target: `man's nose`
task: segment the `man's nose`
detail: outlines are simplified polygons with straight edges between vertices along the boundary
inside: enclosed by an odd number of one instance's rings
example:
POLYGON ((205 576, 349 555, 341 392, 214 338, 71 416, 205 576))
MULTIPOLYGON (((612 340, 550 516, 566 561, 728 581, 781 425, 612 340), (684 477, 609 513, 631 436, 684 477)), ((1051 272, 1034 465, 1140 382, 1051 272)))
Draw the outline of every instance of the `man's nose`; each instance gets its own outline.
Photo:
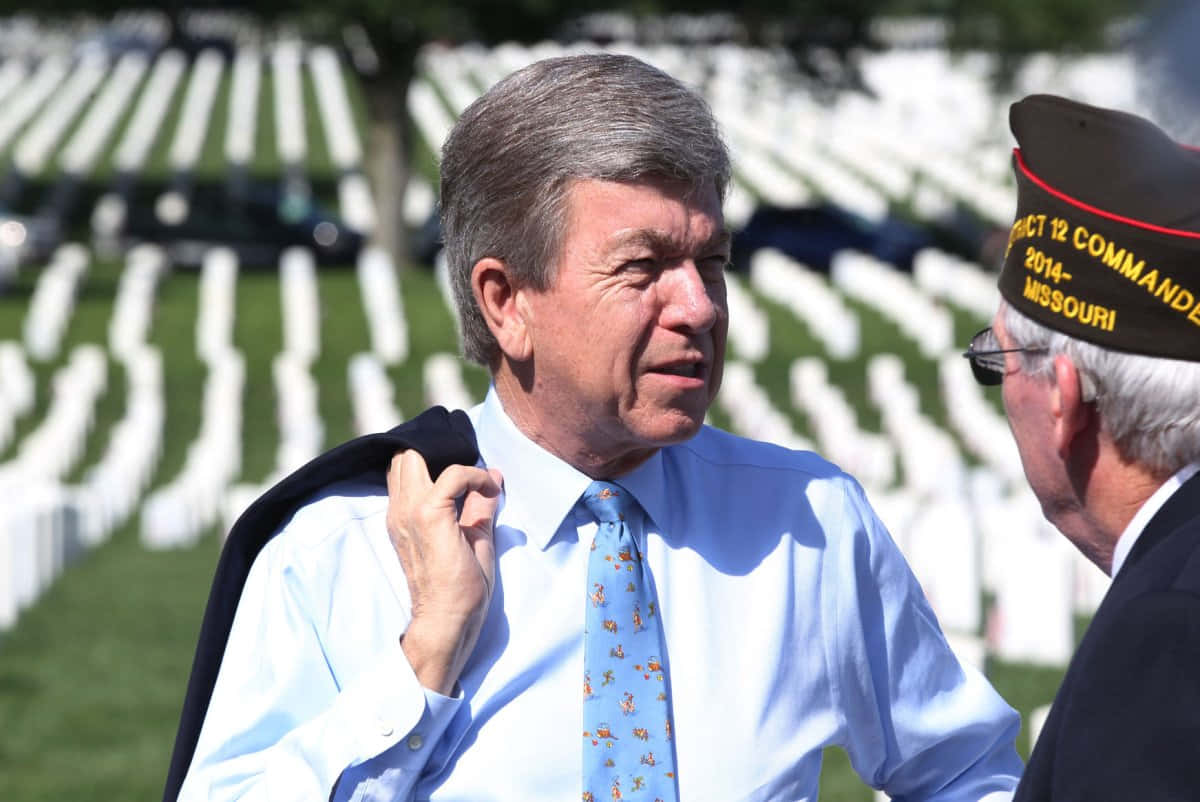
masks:
POLYGON ((706 280, 692 260, 686 260, 667 270, 663 276, 665 300, 663 311, 663 326, 670 328, 676 328, 694 331, 706 331, 714 326, 719 317, 721 306, 724 302, 724 280, 723 275, 718 281, 706 280))

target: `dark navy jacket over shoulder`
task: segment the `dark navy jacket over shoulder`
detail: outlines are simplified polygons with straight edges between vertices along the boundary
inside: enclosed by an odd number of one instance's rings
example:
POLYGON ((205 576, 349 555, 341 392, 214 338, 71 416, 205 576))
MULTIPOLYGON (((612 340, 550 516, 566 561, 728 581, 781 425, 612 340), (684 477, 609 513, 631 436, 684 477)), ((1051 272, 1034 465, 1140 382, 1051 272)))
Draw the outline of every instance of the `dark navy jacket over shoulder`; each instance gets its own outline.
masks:
POLYGON ((332 483, 353 478, 367 478, 384 485, 391 458, 398 451, 414 449, 422 454, 434 479, 450 464, 475 465, 479 457, 474 431, 466 414, 460 410, 449 412, 441 407, 434 407, 387 432, 363 436, 344 443, 319 456, 276 484, 247 508, 231 529, 220 555, 201 628, 164 793, 164 802, 175 802, 192 759, 209 704, 244 583, 256 556, 287 520, 315 492, 332 483))

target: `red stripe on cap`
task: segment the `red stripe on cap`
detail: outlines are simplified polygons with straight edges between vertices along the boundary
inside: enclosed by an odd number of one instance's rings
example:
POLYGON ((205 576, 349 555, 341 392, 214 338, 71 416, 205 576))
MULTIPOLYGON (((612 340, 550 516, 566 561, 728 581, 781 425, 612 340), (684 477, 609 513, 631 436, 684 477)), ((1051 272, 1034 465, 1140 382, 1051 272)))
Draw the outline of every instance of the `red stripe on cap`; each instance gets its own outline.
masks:
POLYGON ((1187 238, 1200 239, 1200 232, 1196 232, 1165 227, 1127 217, 1103 210, 1076 199, 1050 186, 1037 176, 1028 168, 1023 159, 1019 148, 1014 148, 1014 155, 1023 174, 1046 192, 1069 204, 1093 214, 1132 226, 1160 233, 1187 238))

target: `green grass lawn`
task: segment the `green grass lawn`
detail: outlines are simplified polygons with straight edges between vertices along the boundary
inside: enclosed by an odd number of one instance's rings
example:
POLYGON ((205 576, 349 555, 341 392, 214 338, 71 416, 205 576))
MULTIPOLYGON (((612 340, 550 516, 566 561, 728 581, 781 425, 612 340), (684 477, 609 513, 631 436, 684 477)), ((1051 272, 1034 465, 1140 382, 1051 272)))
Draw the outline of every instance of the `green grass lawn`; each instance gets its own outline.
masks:
MULTIPOLYGON (((163 553, 146 551, 138 542, 136 519, 116 533, 112 540, 72 565, 37 604, 23 614, 16 629, 0 637, 0 719, 7 724, 0 732, 0 771, 6 800, 81 799, 149 799, 160 793, 171 742, 171 720, 177 720, 181 696, 216 555, 215 537, 208 537, 195 548, 163 553)), ((195 275, 181 274, 167 278, 161 288, 151 340, 163 351, 168 415, 167 445, 157 477, 171 476, 182 463, 184 447, 199 425, 198 389, 204 373, 194 355, 195 275)), ((104 343, 120 265, 96 262, 90 269, 58 361, 38 369, 39 408, 44 408, 50 375, 77 343, 104 343)), ((75 476, 100 456, 111 423, 123 412, 125 390, 123 370, 110 363, 108 391, 96 408, 96 424, 75 476)), ((17 336, 23 310, 5 303, 0 337, 17 336)))

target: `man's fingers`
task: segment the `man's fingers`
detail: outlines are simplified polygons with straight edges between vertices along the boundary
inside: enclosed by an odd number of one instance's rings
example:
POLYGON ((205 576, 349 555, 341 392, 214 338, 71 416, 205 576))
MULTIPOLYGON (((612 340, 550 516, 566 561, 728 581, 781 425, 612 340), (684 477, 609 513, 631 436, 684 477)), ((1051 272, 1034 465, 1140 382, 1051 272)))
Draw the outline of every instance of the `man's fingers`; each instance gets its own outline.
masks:
POLYGON ((426 462, 418 451, 410 449, 394 454, 387 475, 389 497, 393 504, 399 503, 403 506, 411 506, 413 500, 433 501, 433 506, 444 506, 467 493, 473 491, 488 497, 496 497, 500 491, 500 473, 496 469, 486 470, 472 466, 452 465, 445 468, 435 483, 430 477, 426 462))
POLYGON ((409 449, 398 453, 393 456, 387 476, 387 480, 390 498, 395 499, 397 493, 410 494, 424 490, 432 485, 427 466, 423 457, 417 450, 409 449))
POLYGON ((494 469, 488 470, 472 466, 452 465, 444 470, 433 485, 435 496, 451 499, 456 499, 470 493, 477 493, 491 499, 497 499, 501 488, 500 472, 494 469))
POLYGON ((423 539, 434 536, 437 531, 458 531, 460 526, 473 526, 485 519, 489 524, 497 506, 501 483, 500 472, 494 469, 490 471, 472 466, 452 465, 446 468, 435 482, 430 479, 425 460, 416 450, 406 450, 393 457, 387 476, 389 498, 388 525, 394 539, 407 533, 423 539), (460 519, 458 498, 464 498, 464 516, 460 519), (466 514, 468 501, 472 512, 466 514))
POLYGON ((486 472, 492 483, 477 488, 473 488, 467 492, 464 501, 460 521, 461 527, 481 530, 490 536, 492 529, 493 521, 499 502, 499 493, 503 481, 500 472, 493 468, 486 472), (496 492, 491 492, 494 486, 496 492))
MULTIPOLYGON (((489 599, 495 584, 494 520, 499 501, 499 494, 489 495, 476 491, 471 491, 466 494, 460 519, 461 530, 483 574, 489 599)), ((487 471, 498 488, 502 486, 502 476, 497 469, 492 468, 487 471)))

